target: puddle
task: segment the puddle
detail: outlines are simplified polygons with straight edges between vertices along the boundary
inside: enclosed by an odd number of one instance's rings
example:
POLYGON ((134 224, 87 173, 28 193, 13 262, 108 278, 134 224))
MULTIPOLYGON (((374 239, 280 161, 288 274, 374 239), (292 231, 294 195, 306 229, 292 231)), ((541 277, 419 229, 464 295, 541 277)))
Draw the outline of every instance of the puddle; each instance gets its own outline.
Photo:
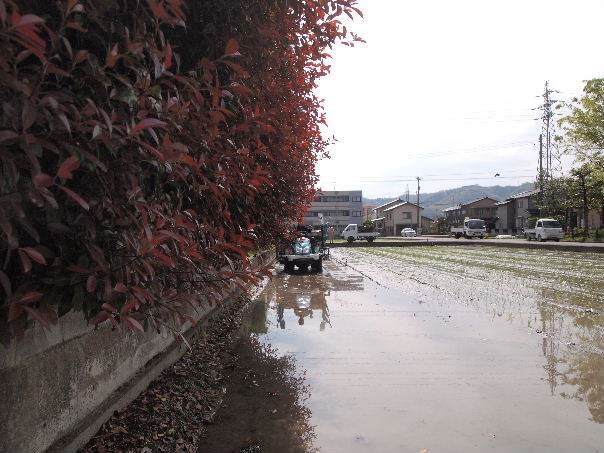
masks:
MULTIPOLYGON (((249 321, 254 339, 296 364, 296 386, 310 392, 303 405, 309 411, 304 426, 312 426, 312 443, 304 444, 304 451, 355 452, 484 451, 534 451, 539 452, 602 451, 604 444, 604 349, 602 322, 602 298, 604 266, 600 257, 591 258, 582 254, 585 273, 576 272, 576 263, 569 257, 553 255, 545 258, 517 255, 523 251, 456 250, 445 251, 433 246, 425 251, 411 250, 408 256, 398 256, 398 252, 380 248, 377 254, 356 250, 336 250, 322 275, 289 275, 279 272, 254 304, 249 321), (537 277, 534 269, 545 269, 549 271, 537 277)), ((259 451, 274 451, 269 439, 259 451)))

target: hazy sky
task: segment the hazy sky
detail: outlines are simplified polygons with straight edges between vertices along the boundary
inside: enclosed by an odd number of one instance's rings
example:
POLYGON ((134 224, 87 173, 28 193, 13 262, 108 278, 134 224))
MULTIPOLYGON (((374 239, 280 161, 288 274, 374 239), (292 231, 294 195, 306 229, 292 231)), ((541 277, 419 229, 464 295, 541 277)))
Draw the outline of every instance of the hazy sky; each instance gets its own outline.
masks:
POLYGON ((538 159, 539 112, 530 109, 539 106, 546 79, 557 90, 556 99, 569 99, 579 94, 584 79, 604 76, 604 0, 420 0, 359 0, 365 18, 350 25, 368 42, 351 49, 341 45, 333 51, 332 74, 321 82, 318 94, 324 98, 329 122, 328 135, 335 135, 339 142, 331 148, 331 159, 320 162, 321 187, 326 190, 362 189, 366 197, 394 196, 405 192, 407 183, 412 194, 416 188, 415 176, 422 176, 422 193, 469 184, 508 185, 534 180, 538 159))

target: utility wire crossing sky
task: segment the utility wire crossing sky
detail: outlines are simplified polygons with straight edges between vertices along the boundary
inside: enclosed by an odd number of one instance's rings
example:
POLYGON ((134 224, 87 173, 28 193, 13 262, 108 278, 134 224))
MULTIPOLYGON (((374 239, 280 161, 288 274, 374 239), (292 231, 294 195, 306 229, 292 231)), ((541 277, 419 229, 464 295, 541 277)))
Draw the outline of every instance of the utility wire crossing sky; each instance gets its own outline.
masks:
MULTIPOLYGON (((329 126, 325 131, 326 136, 336 135, 338 142, 330 147, 331 159, 319 163, 320 187, 326 190, 362 189, 366 197, 395 196, 404 192, 404 183, 422 177, 422 192, 429 192, 476 183, 484 185, 510 185, 535 180, 538 163, 538 136, 541 131, 540 106, 546 79, 558 100, 568 100, 580 95, 583 80, 604 76, 604 0, 514 0, 502 1, 466 0, 426 0, 419 2, 392 0, 359 0, 365 18, 346 24, 368 41, 353 48, 341 46, 333 50, 332 73, 321 82, 318 93, 325 101, 329 126)), ((566 157, 555 165, 558 172, 568 171, 573 159, 566 157)))

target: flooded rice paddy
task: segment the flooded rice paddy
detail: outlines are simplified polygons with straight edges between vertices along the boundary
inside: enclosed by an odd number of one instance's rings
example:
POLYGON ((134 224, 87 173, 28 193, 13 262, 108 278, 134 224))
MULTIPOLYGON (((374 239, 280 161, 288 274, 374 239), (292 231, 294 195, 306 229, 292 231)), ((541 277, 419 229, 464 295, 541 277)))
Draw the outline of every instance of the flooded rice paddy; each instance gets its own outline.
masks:
POLYGON ((596 254, 499 248, 435 246, 431 247, 334 249, 322 275, 286 274, 279 270, 255 303, 249 321, 252 337, 281 357, 289 357, 297 385, 286 392, 304 418, 297 421, 283 406, 284 396, 267 385, 256 397, 265 400, 259 408, 275 420, 269 423, 262 415, 247 416, 236 409, 237 403, 228 397, 222 413, 237 412, 246 420, 246 429, 229 438, 228 416, 217 416, 221 426, 223 451, 406 452, 525 452, 604 452, 604 256, 596 254), (285 450, 280 430, 293 440, 291 426, 303 427, 303 431, 285 450), (277 427, 267 435, 266 425, 277 427))

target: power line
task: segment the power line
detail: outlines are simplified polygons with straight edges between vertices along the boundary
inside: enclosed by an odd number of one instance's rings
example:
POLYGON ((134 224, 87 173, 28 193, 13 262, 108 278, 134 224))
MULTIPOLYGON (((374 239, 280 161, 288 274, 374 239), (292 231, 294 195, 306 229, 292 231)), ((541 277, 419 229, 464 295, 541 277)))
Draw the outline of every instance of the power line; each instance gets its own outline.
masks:
MULTIPOLYGON (((492 174, 492 171, 483 171, 481 172, 474 172, 452 173, 426 174, 423 175, 426 177, 454 176, 479 175, 487 175, 492 174)), ((372 179, 389 178, 387 179, 398 178, 416 178, 412 175, 385 175, 383 176, 359 176, 359 178, 363 180, 368 178, 372 179)), ((498 172, 507 174, 520 172, 524 173, 526 172, 533 171, 533 168, 526 168, 524 169, 512 169, 508 170, 504 169, 498 172)))
POLYGON ((414 154, 405 158, 409 159, 413 159, 431 157, 439 157, 449 155, 467 153, 476 153, 488 151, 498 150, 504 148, 509 148, 520 147, 526 145, 532 144, 535 142, 532 140, 526 140, 524 141, 512 142, 499 145, 486 145, 473 148, 463 149, 453 149, 442 151, 436 151, 424 153, 414 154))
MULTIPOLYGON (((519 175, 491 177, 450 178, 422 178, 423 181, 431 182, 452 181, 465 181, 480 180, 511 179, 530 178, 534 178, 535 174, 528 174, 524 175, 519 175)), ((416 180, 412 178, 413 179, 400 179, 378 180, 366 180, 360 181, 363 183, 378 183, 401 182, 412 182, 416 180)))

